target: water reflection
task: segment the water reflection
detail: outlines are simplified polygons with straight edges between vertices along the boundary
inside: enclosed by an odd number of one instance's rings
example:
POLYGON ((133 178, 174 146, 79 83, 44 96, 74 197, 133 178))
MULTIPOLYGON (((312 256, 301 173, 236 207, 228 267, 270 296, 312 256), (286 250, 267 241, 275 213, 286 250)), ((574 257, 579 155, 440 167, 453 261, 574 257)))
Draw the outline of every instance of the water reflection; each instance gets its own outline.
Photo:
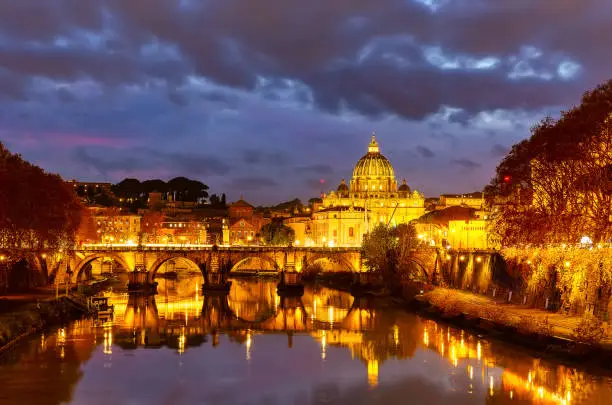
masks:
POLYGON ((3 383, 0 403, 56 404, 199 403, 305 403, 366 404, 401 403, 410 398, 411 403, 503 404, 508 403, 574 404, 607 404, 612 396, 609 380, 531 357, 514 349, 482 340, 466 332, 421 319, 400 309, 383 308, 365 300, 354 299, 350 294, 325 288, 307 289, 301 298, 282 298, 276 295, 276 281, 234 280, 229 296, 203 296, 197 287, 202 280, 196 278, 188 280, 161 280, 161 293, 155 296, 136 296, 115 292, 105 293, 116 308, 113 320, 83 320, 40 337, 4 358, 5 364, 0 364, 0 379, 3 383))

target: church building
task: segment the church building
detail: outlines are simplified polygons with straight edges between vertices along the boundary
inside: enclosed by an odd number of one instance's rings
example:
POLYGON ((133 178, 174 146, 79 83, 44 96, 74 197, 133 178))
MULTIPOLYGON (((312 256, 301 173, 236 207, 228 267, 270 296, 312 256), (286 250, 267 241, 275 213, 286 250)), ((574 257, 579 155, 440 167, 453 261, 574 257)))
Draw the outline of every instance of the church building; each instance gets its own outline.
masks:
POLYGON ((323 196, 321 209, 313 214, 310 231, 310 243, 316 245, 357 246, 361 244, 363 235, 380 223, 391 226, 407 223, 422 216, 425 211, 425 197, 416 190, 411 190, 404 179, 398 187, 393 168, 388 159, 381 152, 376 138, 373 134, 367 153, 358 161, 353 171, 352 179, 348 185, 342 180, 336 191, 332 191, 323 196))

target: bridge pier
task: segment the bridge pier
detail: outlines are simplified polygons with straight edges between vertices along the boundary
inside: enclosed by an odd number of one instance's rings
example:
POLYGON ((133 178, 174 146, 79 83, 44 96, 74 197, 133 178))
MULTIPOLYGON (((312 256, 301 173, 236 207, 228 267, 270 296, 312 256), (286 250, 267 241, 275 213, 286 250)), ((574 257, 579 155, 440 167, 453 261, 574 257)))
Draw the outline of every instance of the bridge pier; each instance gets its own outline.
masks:
POLYGON ((152 272, 148 272, 143 268, 136 267, 132 272, 128 272, 128 283, 127 288, 129 293, 133 293, 146 294, 152 295, 157 293, 157 287, 158 283, 153 280, 153 276, 152 272))
POLYGON ((205 268, 203 272, 204 278, 204 284, 202 284, 202 291, 204 295, 219 294, 229 294, 232 282, 227 280, 226 273, 221 271, 220 267, 219 258, 218 247, 213 245, 210 261, 210 265, 205 268))
POLYGON ((280 275, 280 280, 277 286, 277 292, 279 296, 302 296, 304 293, 304 285, 302 282, 300 273, 297 272, 295 266, 295 251, 290 244, 287 250, 285 250, 285 256, 284 267, 280 275))

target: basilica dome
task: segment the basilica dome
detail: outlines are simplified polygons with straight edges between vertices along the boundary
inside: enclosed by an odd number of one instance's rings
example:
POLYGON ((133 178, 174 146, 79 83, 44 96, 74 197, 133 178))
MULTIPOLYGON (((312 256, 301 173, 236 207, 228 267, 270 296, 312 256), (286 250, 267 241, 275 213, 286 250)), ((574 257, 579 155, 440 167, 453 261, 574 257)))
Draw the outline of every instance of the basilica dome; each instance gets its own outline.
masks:
POLYGON ((380 153, 380 149, 375 137, 374 134, 368 148, 368 153, 363 156, 357 163, 353 172, 353 178, 361 177, 365 178, 394 177, 394 171, 392 166, 388 159, 380 153))
POLYGON ((372 135, 371 141, 368 147, 368 151, 357 163, 354 169, 351 184, 351 192, 375 191, 390 192, 395 192, 397 187, 395 180, 393 167, 387 158, 380 153, 380 149, 377 141, 375 135, 372 135))

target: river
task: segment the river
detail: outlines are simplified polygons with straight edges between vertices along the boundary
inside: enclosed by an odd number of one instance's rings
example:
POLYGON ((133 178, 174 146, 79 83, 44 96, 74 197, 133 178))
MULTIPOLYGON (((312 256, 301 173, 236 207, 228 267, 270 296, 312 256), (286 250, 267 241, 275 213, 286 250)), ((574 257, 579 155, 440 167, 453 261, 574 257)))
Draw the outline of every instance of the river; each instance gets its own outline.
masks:
POLYGON ((205 298, 199 290, 200 278, 177 281, 161 280, 158 294, 153 297, 134 297, 120 291, 105 292, 116 311, 112 319, 76 321, 47 335, 36 336, 0 358, 0 404, 158 405, 225 404, 291 405, 296 404, 455 404, 612 404, 612 380, 533 357, 513 347, 480 339, 473 334, 425 319, 398 308, 377 306, 370 302, 354 299, 350 294, 325 288, 307 288, 302 298, 279 298, 276 293, 276 281, 234 279, 229 296, 205 298))

